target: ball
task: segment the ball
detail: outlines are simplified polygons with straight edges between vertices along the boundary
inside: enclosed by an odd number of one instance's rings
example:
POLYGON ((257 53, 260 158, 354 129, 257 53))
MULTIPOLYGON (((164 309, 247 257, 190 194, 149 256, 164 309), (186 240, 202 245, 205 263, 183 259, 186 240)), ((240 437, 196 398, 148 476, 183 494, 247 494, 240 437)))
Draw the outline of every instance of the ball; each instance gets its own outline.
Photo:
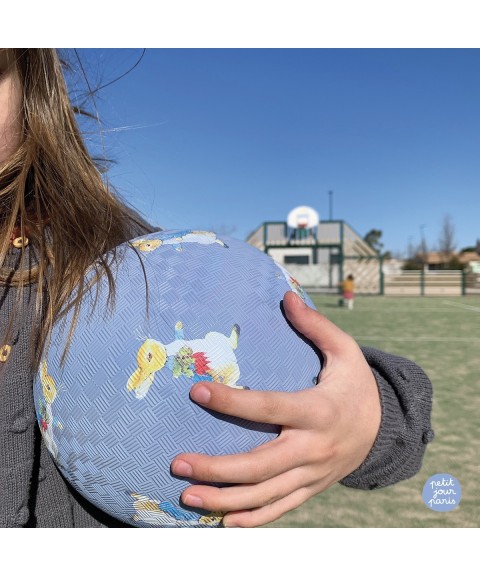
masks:
POLYGON ((216 381, 233 388, 272 391, 296 391, 315 386, 321 367, 319 352, 290 326, 283 313, 282 300, 286 291, 293 290, 310 306, 314 305, 299 284, 269 256, 249 244, 206 231, 159 231, 119 246, 113 269, 116 289, 113 308, 108 306, 108 280, 105 274, 83 299, 77 323, 65 356, 72 311, 55 324, 34 383, 35 404, 42 437, 58 468, 75 489, 96 506, 121 521, 137 527, 221 527, 222 512, 212 512, 189 508, 181 503, 180 494, 193 481, 171 475, 170 461, 181 452, 193 452, 217 455, 245 452, 278 436, 278 426, 251 422, 206 410, 190 400, 189 390, 196 381, 216 381))

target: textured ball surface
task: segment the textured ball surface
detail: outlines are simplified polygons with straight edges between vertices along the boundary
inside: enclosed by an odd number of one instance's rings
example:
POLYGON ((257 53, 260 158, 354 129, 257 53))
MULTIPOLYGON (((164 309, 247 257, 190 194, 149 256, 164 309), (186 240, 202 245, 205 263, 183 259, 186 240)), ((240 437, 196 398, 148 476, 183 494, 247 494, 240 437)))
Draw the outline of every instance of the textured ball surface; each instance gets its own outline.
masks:
POLYGON ((222 514, 186 508, 179 500, 181 492, 189 485, 188 480, 176 478, 170 473, 170 462, 180 452, 199 452, 215 455, 245 452, 276 437, 278 427, 246 421, 207 411, 189 400, 189 391, 194 382, 212 380, 233 387, 260 390, 296 391, 314 386, 321 367, 318 353, 290 327, 282 312, 281 302, 287 290, 294 290, 313 308, 311 301, 290 275, 267 255, 245 243, 203 231, 161 231, 122 245, 114 270, 116 295, 114 311, 107 311, 107 278, 100 280, 98 301, 92 312, 92 294, 85 297, 65 363, 61 363, 72 313, 56 324, 33 387, 39 424, 47 447, 65 478, 89 501, 117 519, 138 527, 219 527, 222 514))

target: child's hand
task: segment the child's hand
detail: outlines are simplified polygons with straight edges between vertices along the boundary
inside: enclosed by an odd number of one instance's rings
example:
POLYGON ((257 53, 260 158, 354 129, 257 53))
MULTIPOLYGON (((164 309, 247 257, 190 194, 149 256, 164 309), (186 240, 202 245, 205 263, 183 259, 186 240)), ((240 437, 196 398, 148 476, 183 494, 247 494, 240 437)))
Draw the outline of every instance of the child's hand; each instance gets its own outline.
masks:
POLYGON ((209 510, 227 512, 223 522, 227 526, 253 527, 271 522, 348 475, 363 463, 374 442, 380 425, 381 411, 376 381, 360 349, 353 339, 320 314, 307 306, 294 293, 288 292, 284 299, 284 309, 287 317, 294 327, 316 345, 324 354, 324 365, 317 387, 295 393, 237 390, 218 383, 197 383, 192 387, 191 398, 201 405, 223 413, 254 421, 282 425, 282 431, 277 438, 247 453, 214 457, 198 454, 183 454, 176 457, 172 464, 172 473, 201 481, 233 484, 237 486, 219 488, 201 485, 189 486, 181 496, 184 504, 209 510))

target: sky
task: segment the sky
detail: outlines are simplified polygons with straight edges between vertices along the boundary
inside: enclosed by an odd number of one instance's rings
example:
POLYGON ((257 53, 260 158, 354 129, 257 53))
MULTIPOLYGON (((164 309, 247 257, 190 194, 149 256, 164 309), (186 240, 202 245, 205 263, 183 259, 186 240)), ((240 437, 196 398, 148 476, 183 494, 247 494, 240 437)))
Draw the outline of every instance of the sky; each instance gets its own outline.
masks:
MULTIPOLYGON (((114 162, 108 177, 121 196, 157 225, 167 229, 192 228, 218 231, 243 240, 265 220, 286 220, 289 211, 300 204, 316 208, 322 220, 343 219, 363 237, 372 228, 381 229, 384 249, 405 256, 409 244, 418 245, 423 233, 429 249, 435 249, 445 216, 453 220, 457 250, 475 244, 480 235, 480 49, 340 49, 316 48, 164 49, 148 48, 139 64, 122 78, 97 92, 94 100, 103 132, 100 139, 98 125, 85 126, 90 147, 97 151, 101 139, 104 154, 114 162)), ((93 88, 111 82, 129 70, 141 56, 142 49, 78 49, 78 53, 93 88)), ((73 50, 69 52, 74 72, 78 67, 73 50)), ((74 94, 86 89, 81 80, 74 94)))

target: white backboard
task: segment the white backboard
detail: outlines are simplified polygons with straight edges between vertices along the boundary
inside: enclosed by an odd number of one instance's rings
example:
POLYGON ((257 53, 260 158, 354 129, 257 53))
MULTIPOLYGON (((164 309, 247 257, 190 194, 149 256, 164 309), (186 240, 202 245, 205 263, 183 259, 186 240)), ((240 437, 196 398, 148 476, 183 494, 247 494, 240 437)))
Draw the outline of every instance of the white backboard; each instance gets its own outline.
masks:
POLYGON ((318 212, 312 208, 307 206, 299 206, 290 211, 287 218, 287 223, 290 228, 301 229, 309 229, 318 226, 320 218, 318 212))

